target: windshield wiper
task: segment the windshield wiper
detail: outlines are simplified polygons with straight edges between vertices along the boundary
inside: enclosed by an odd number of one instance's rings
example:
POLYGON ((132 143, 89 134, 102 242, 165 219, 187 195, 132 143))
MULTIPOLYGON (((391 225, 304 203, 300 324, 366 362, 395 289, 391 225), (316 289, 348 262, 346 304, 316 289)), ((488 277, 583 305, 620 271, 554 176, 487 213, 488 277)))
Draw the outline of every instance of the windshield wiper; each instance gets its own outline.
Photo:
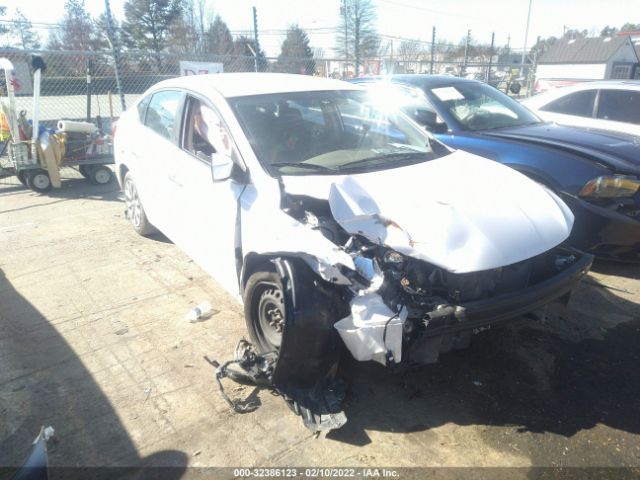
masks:
POLYGON ((323 171, 336 172, 336 169, 316 164, 307 163, 291 162, 280 162, 278 163, 273 163, 269 166, 274 167, 295 167, 309 170, 318 171, 323 171))
POLYGON ((353 167, 361 166, 365 164, 379 160, 383 161, 392 159, 398 161, 406 160, 418 156, 425 156, 427 152, 402 152, 382 154, 377 155, 370 157, 368 157, 344 164, 340 166, 337 170, 341 171, 345 170, 349 170, 353 167))

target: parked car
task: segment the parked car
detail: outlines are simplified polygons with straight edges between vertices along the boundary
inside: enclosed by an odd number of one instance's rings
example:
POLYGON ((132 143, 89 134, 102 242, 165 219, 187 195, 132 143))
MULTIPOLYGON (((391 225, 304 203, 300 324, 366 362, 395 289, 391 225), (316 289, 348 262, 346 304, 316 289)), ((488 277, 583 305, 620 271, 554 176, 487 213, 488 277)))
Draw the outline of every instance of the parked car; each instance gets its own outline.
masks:
POLYGON ((449 77, 422 75, 397 75, 391 77, 357 79, 358 83, 367 83, 389 102, 397 104, 418 123, 432 132, 435 137, 450 147, 457 148, 492 159, 514 168, 554 191, 571 209, 575 216, 575 225, 568 243, 602 258, 636 262, 640 261, 640 142, 637 137, 618 133, 582 129, 545 122, 519 103, 488 85, 475 81, 449 77))
POLYGON ((344 343, 356 360, 374 360, 386 365, 407 361, 427 364, 436 360, 439 353, 467 345, 473 331, 523 314, 567 295, 590 267, 592 256, 559 246, 570 234, 574 216, 558 196, 514 170, 466 152, 446 148, 398 110, 372 101, 366 89, 341 81, 297 75, 251 73, 191 76, 163 81, 150 89, 119 120, 114 140, 118 179, 124 191, 128 218, 137 232, 146 236, 157 227, 244 304, 247 325, 253 343, 261 353, 278 352, 272 368, 265 368, 274 384, 310 388, 330 372, 344 343))
POLYGON ((558 88, 522 101, 524 105, 546 121, 553 121, 560 124, 619 132, 640 136, 640 81, 626 80, 617 81, 600 81, 586 82, 567 87, 558 88))

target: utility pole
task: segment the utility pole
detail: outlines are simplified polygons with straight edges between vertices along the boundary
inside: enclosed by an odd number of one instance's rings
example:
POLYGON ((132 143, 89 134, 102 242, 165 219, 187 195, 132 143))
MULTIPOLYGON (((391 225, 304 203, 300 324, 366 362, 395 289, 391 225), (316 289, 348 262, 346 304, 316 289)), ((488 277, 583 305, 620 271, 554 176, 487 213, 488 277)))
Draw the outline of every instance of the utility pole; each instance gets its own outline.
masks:
POLYGON ((107 22, 108 38, 111 45, 114 62, 114 69, 116 82, 116 86, 120 98, 121 108, 121 112, 124 112, 126 108, 125 99, 122 89, 119 71, 119 51, 117 43, 117 39, 114 34, 112 17, 110 7, 109 0, 105 0, 105 10, 107 22))
POLYGON ((434 72, 435 49, 436 30, 436 26, 433 26, 432 29, 431 53, 430 70, 430 74, 433 74, 434 72))
POLYGON ((490 83, 491 79, 491 75, 492 61, 494 52, 495 38, 495 32, 492 32, 491 44, 490 48, 489 57, 489 63, 487 73, 487 78, 485 82, 490 83))
POLYGON ((254 37, 255 46, 254 59, 254 66, 255 72, 259 72, 258 57, 258 53, 260 52, 259 41, 257 21, 257 10, 255 6, 252 7, 253 15, 254 37))
POLYGON ((463 68, 461 73, 461 77, 466 75, 467 66, 468 62, 468 49, 470 41, 471 34, 471 30, 469 28, 467 35, 465 44, 464 57, 464 61, 463 68))
POLYGON ((527 46, 528 35, 530 23, 531 10, 532 6, 532 0, 529 0, 528 12, 527 17, 525 33, 523 49, 521 60, 521 62, 522 74, 524 71, 524 65, 527 46))

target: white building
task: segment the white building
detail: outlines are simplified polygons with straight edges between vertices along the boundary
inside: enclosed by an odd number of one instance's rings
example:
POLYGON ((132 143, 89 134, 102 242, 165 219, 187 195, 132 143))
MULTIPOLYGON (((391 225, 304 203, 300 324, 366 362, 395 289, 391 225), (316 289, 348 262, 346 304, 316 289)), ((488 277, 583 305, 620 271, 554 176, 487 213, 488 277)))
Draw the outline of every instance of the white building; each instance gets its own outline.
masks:
POLYGON ((639 52, 634 47, 634 43, 630 35, 613 37, 595 38, 561 39, 539 58, 537 63, 536 76, 538 80, 584 80, 640 78, 639 52))

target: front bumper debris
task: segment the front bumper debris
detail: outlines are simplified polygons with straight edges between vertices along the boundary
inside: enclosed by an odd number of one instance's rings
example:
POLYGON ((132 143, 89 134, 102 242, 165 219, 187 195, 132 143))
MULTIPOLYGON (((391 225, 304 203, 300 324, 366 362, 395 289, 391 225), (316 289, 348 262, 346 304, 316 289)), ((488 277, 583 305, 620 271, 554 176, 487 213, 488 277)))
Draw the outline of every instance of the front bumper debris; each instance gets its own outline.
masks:
POLYGON ((241 339, 236 348, 236 358, 219 365, 216 361, 206 360, 216 367, 216 378, 222 397, 236 413, 249 413, 257 410, 258 404, 250 402, 242 402, 234 401, 226 394, 222 382, 222 378, 229 378, 241 384, 267 388, 283 397, 289 407, 296 415, 301 416, 305 427, 314 432, 327 431, 340 428, 347 422, 347 418, 341 406, 346 394, 346 383, 331 376, 324 377, 311 387, 295 387, 291 385, 284 385, 274 384, 272 380, 274 370, 277 360, 277 354, 273 352, 262 355, 256 353, 249 342, 241 339))

